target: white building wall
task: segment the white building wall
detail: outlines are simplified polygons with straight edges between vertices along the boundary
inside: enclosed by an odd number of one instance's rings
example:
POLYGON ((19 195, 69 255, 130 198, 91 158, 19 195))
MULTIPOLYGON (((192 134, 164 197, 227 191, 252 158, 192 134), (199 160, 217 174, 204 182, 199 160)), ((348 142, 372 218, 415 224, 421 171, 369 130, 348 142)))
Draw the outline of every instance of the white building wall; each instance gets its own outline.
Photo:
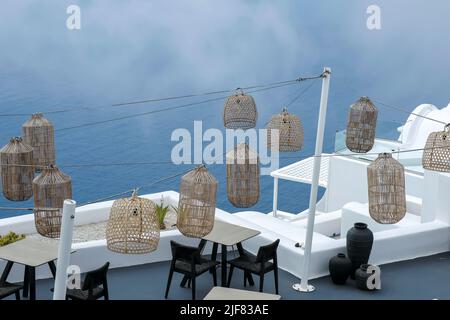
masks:
MULTIPOLYGON (((368 203, 368 197, 367 172, 367 166, 371 163, 368 161, 364 161, 346 157, 331 157, 329 164, 329 173, 327 190, 325 196, 326 197, 325 212, 329 212, 341 209, 346 203, 353 202, 368 203)), ((423 176, 407 171, 405 174, 406 194, 420 199, 423 195, 423 176)))

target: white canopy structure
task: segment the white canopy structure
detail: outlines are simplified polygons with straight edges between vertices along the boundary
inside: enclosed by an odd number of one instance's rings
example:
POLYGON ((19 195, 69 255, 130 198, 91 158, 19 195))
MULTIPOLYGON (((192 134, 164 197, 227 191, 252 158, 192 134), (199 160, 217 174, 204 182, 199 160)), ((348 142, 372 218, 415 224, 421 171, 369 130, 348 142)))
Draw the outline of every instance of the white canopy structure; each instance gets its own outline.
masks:
MULTIPOLYGON (((278 179, 281 179, 308 184, 312 184, 313 180, 312 174, 313 170, 314 162, 314 157, 310 157, 303 160, 294 163, 271 172, 271 175, 274 179, 273 209, 273 216, 277 218, 278 198, 278 179)), ((321 159, 319 180, 318 185, 325 188, 327 187, 328 181, 329 154, 323 154, 321 159)))

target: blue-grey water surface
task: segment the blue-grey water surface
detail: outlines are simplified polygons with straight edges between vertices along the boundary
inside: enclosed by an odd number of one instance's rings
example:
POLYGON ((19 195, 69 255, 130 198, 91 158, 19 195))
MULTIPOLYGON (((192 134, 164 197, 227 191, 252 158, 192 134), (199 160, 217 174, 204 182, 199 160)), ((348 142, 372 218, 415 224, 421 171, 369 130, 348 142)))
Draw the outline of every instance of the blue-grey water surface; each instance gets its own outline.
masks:
MULTIPOLYGON (((384 101, 411 110, 420 103, 432 103, 441 107, 450 102, 448 96, 450 43, 448 39, 450 4, 446 1, 376 1, 381 9, 381 30, 369 30, 366 26, 367 8, 373 1, 358 0, 340 1, 137 1, 68 1, 2 0, 0 14, 0 114, 43 112, 77 107, 100 106, 129 101, 235 88, 320 74, 324 66, 331 66, 332 72, 324 151, 333 152, 335 131, 345 128, 348 106, 362 95, 374 96, 384 101), (81 30, 66 29, 66 7, 75 3, 81 7, 81 30)), ((57 164, 73 178, 74 200, 81 203, 127 190, 185 170, 190 167, 171 164, 128 166, 65 168, 67 164, 170 161, 172 131, 177 128, 193 129, 193 120, 203 120, 203 128, 223 128, 222 117, 223 100, 191 107, 63 131, 56 132, 57 164)), ((99 108, 47 115, 57 129, 149 111, 205 99, 201 97, 181 100, 116 107, 99 108)), ((294 156, 303 157, 313 154, 321 87, 318 81, 289 109, 301 117, 305 130, 305 144, 301 152, 282 154, 281 166, 295 161, 294 156)), ((254 94, 259 113, 258 127, 262 128, 270 117, 308 85, 303 83, 254 94)), ((279 192, 279 206, 282 211, 299 212, 307 207, 310 186, 282 181, 279 192)), ((406 114, 380 107, 378 135, 395 138, 395 128, 408 118, 406 114)), ((21 134, 21 126, 28 116, 0 117, 0 145, 6 144, 10 137, 21 134)), ((209 166, 219 181, 218 207, 232 212, 241 211, 231 206, 226 197, 225 165, 209 166)), ((261 199, 251 210, 271 212, 273 180, 265 175, 261 180, 261 199)), ((179 177, 142 190, 146 193, 178 189, 179 177)), ((0 206, 15 207, 31 207, 32 201, 14 203, 0 197, 0 206)), ((27 213, 23 211, 3 211, 0 218, 27 213)))

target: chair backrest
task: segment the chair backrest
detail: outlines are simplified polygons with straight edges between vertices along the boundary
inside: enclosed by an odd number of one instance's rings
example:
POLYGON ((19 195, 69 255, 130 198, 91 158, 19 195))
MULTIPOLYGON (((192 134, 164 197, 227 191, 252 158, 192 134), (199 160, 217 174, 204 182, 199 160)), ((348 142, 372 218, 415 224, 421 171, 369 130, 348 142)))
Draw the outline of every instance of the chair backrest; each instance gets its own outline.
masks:
POLYGON ((92 290, 97 287, 101 285, 104 285, 106 281, 106 276, 109 268, 110 262, 106 262, 103 266, 95 270, 88 272, 85 277, 83 284, 82 290, 92 290))
POLYGON ((200 264, 201 262, 201 249, 197 247, 193 247, 180 244, 172 240, 170 242, 171 246, 172 256, 174 260, 182 260, 191 263, 192 261, 196 264, 200 264))
POLYGON ((276 241, 268 245, 262 246, 259 249, 257 254, 256 261, 258 263, 263 262, 267 262, 273 259, 276 259, 276 252, 280 241, 278 238, 276 241))

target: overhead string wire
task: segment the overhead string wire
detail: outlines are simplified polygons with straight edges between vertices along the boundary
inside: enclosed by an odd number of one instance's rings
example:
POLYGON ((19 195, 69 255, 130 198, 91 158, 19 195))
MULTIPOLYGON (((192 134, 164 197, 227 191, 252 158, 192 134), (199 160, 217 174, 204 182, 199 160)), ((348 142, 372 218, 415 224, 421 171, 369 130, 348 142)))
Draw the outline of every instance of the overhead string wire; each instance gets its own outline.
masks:
POLYGON ((371 100, 383 106, 408 114, 423 118, 424 119, 432 121, 445 125, 447 125, 447 122, 445 122, 429 117, 419 114, 409 111, 401 107, 393 106, 395 105, 385 103, 381 101, 377 98, 369 97, 371 100))
MULTIPOLYGON (((73 164, 64 164, 58 165, 58 167, 65 168, 74 168, 81 167, 79 168, 98 167, 123 166, 157 165, 164 164, 175 164, 171 161, 159 161, 155 162, 125 162, 103 163, 95 163, 73 164)), ((371 152, 366 153, 340 153, 324 154, 317 156, 314 155, 298 157, 296 156, 290 156, 280 157, 281 160, 286 159, 305 159, 311 157, 318 157, 322 158, 333 157, 361 157, 365 156, 378 155, 383 152, 371 152)), ((392 150, 387 153, 397 154, 415 152, 430 150, 441 149, 450 149, 450 146, 434 146, 436 147, 422 148, 409 149, 401 150, 392 150)), ((13 164, 0 164, 0 167, 31 167, 44 168, 44 166, 31 165, 13 164)), ((198 164, 184 163, 176 164, 177 165, 200 165, 198 164)), ((223 156, 224 156, 231 150, 229 150, 225 152, 224 151, 223 156)), ((217 165, 223 164, 225 163, 211 163, 217 165)))
POLYGON ((141 189, 149 187, 157 184, 163 182, 170 180, 185 174, 192 170, 192 168, 188 170, 187 170, 171 175, 164 177, 150 183, 142 185, 132 189, 127 190, 123 192, 109 196, 97 199, 82 203, 80 206, 82 206, 90 204, 107 200, 114 198, 118 196, 122 196, 123 195, 132 193, 141 189))
MULTIPOLYGON (((385 107, 398 111, 402 112, 406 114, 412 115, 431 121, 445 125, 449 124, 448 123, 429 117, 419 114, 416 113, 408 110, 403 107, 395 106, 395 105, 384 102, 380 99, 376 97, 366 95, 368 98, 377 103, 385 107)), ((344 80, 343 84, 357 95, 361 96, 360 91, 351 85, 349 83, 348 79, 346 80, 343 78, 339 78, 343 80, 344 80)))
MULTIPOLYGON (((92 110, 111 107, 117 107, 148 103, 161 102, 182 99, 228 93, 235 91, 235 89, 228 89, 224 90, 219 90, 200 93, 189 94, 174 96, 148 99, 133 101, 108 104, 86 107, 80 106, 57 110, 51 110, 43 111, 40 113, 47 114, 53 114, 73 112, 81 111, 86 110, 92 110)), ((244 90, 248 90, 271 87, 275 88, 279 86, 283 86, 305 81, 310 80, 318 79, 323 77, 323 72, 320 76, 303 77, 299 77, 295 79, 275 82, 264 84, 247 86, 240 88, 244 90)), ((29 113, 6 113, 0 114, 0 118, 1 117, 29 116, 29 113)))
POLYGON ((297 95, 287 103, 285 105, 286 108, 290 107, 293 104, 301 98, 310 88, 316 84, 316 82, 311 82, 311 84, 310 84, 305 88, 297 95))
MULTIPOLYGON (((136 188, 131 189, 118 193, 86 202, 85 202, 78 206, 82 206, 107 200, 128 194, 130 194, 137 190, 138 190, 155 185, 159 183, 167 181, 185 174, 192 170, 192 169, 187 170, 171 175, 161 178, 151 183, 142 185, 136 188)), ((318 157, 322 158, 333 157, 360 157, 372 155, 378 155, 381 153, 377 152, 378 153, 357 153, 341 154, 337 153, 331 154, 322 154, 318 156, 313 155, 309 156, 295 157, 281 157, 280 160, 287 159, 291 159, 304 160, 310 157, 318 157)), ((422 148, 403 150, 399 150, 395 151, 393 150, 388 153, 394 154, 398 154, 412 152, 423 151, 431 149, 444 148, 450 148, 447 146, 440 147, 426 148, 422 148)), ((0 207, 0 211, 19 211, 23 210, 30 211, 34 210, 34 208, 24 208, 4 207, 0 207)), ((94 164, 90 165, 86 164, 80 166, 97 166, 120 165, 127 165, 130 163, 116 163, 112 164, 94 164)), ((9 164, 8 166, 30 166, 28 165, 21 165, 9 164)), ((55 210, 52 208, 47 208, 47 210, 55 210)), ((172 163, 171 161, 166 163, 172 163)), ((149 162, 144 164, 150 164, 149 162)), ((198 166, 197 164, 193 166, 198 166)), ((227 153, 226 151, 224 155, 227 153)), ((63 167, 64 165, 60 166, 63 167)))
MULTIPOLYGON (((59 132, 91 126, 113 122, 127 119, 149 115, 162 112, 169 111, 186 108, 207 103, 212 102, 223 100, 229 97, 227 96, 222 96, 218 97, 195 102, 164 108, 135 114, 118 117, 94 122, 87 123, 59 129, 55 129, 55 132, 59 132)), ((257 89, 247 91, 247 93, 253 93, 265 91, 290 85, 294 84, 296 82, 289 82, 287 83, 279 84, 267 87, 268 86, 257 89)))

